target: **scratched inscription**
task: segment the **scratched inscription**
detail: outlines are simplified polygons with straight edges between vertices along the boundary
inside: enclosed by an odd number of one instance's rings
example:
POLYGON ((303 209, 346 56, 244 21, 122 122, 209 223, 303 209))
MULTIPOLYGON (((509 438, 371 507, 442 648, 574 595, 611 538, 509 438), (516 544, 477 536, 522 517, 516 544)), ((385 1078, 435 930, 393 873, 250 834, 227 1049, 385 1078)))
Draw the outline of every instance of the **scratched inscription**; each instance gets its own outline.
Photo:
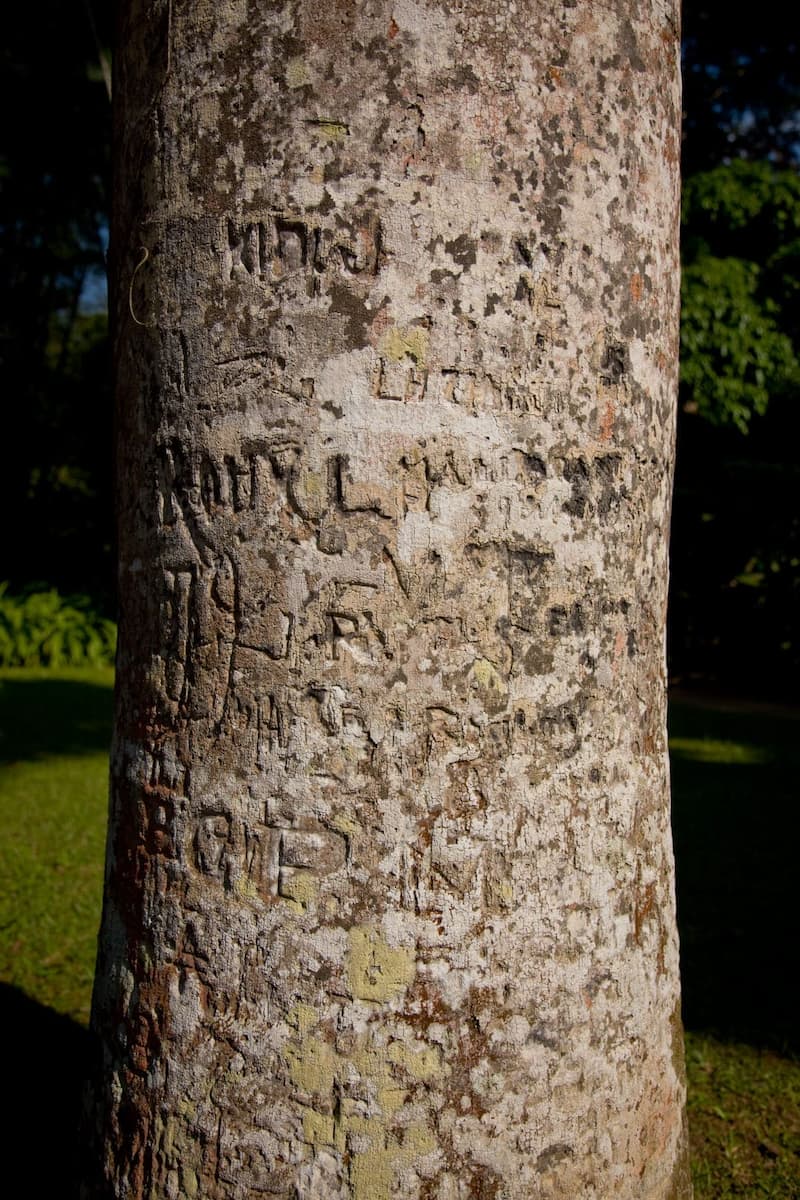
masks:
POLYGON ((382 235, 378 217, 368 214, 348 224, 341 222, 333 226, 315 225, 291 215, 274 213, 257 220, 244 221, 226 220, 223 240, 223 276, 225 280, 248 279, 274 285, 302 276, 304 288, 309 296, 319 295, 331 278, 341 275, 346 277, 375 276, 381 267, 382 235))

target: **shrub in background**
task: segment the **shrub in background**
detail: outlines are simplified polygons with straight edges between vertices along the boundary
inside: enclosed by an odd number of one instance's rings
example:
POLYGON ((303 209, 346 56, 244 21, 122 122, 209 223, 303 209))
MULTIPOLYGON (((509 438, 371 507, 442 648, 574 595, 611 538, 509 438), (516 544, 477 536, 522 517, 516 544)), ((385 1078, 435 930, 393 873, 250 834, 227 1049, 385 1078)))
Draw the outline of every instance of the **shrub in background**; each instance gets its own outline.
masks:
POLYGON ((19 595, 8 595, 8 584, 0 583, 0 667, 41 667, 50 668, 113 665, 116 645, 116 625, 96 611, 89 597, 80 595, 61 596, 55 589, 43 590, 28 589, 19 595))

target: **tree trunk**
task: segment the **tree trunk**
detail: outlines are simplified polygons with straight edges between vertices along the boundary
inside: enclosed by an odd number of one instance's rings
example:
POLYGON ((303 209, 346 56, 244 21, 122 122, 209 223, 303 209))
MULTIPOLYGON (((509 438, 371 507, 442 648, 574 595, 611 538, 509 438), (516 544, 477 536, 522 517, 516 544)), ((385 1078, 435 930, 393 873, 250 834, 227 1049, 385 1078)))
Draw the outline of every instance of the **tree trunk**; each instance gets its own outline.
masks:
POLYGON ((671 1200, 688 1196, 665 729, 664 620, 677 349, 678 39, 674 1, 409 0, 126 2, 115 79, 118 140, 114 238, 119 461, 121 638, 108 874, 93 1022, 103 1047, 103 1080, 93 1099, 102 1197, 429 1200, 524 1198, 671 1200))

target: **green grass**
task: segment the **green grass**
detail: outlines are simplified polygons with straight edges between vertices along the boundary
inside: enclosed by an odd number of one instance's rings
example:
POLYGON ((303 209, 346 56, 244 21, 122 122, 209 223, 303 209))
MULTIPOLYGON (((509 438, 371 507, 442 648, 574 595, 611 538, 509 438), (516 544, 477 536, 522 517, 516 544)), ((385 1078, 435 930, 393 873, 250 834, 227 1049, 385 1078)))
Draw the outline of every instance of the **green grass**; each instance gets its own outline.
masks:
POLYGON ((800 1052, 797 994, 795 986, 798 912, 796 883, 800 825, 800 718, 792 711, 729 708, 673 702, 671 709, 673 812, 685 1025, 690 1029, 715 1034, 719 1039, 764 1047, 783 1054, 800 1052))
POLYGON ((111 669, 78 669, 50 674, 33 670, 0 671, 0 964, 0 979, 34 999, 84 1024, 88 1021, 96 937, 101 902, 113 675, 111 669))
MULTIPOLYGON (((682 951, 690 1122, 696 1200, 769 1197, 788 1200, 800 1198, 800 1033, 794 975, 797 941, 796 859, 800 833, 797 779, 800 772, 800 721, 790 713, 674 703, 671 712, 675 844, 682 951)), ((30 1075, 29 1042, 37 1045, 39 1069, 56 1109, 72 1112, 76 1106, 74 1081, 82 1070, 101 894, 112 676, 110 669, 64 671, 0 670, 0 982, 4 1026, 15 1029, 21 1071, 30 1075)), ((40 1102, 31 1083, 31 1113, 40 1102)))
POLYGON ((772 1197, 776 1200, 797 1200, 800 1194, 800 1029, 796 986, 797 920, 796 864, 800 834, 798 779, 800 775, 800 720, 797 713, 775 709, 672 702, 670 714, 674 832, 689 1092, 689 1116, 696 1200, 772 1197))
POLYGON ((695 1200, 731 1200, 735 1198, 773 1197, 777 1200, 795 1200, 800 1194, 800 1065, 796 1062, 745 1044, 720 1042, 709 1036, 689 1032, 686 1037, 689 1090, 689 1116, 695 1200))

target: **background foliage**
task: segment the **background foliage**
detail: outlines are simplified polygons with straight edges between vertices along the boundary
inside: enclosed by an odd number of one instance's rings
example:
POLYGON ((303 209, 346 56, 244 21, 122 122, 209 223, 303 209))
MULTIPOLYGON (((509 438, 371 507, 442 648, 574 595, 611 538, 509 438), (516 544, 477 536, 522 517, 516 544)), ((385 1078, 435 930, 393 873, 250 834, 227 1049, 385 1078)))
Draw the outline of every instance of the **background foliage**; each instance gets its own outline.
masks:
POLYGON ((97 611, 88 597, 79 595, 62 598, 54 588, 44 591, 33 588, 18 596, 8 595, 7 584, 0 584, 0 667, 50 667, 113 666, 116 645, 116 625, 97 611))
POLYGON ((716 425, 730 425, 747 435, 753 416, 764 416, 771 400, 776 404, 794 400, 800 382, 798 307, 800 300, 800 178, 794 171, 777 169, 769 163, 737 160, 687 178, 683 196, 683 257, 681 347, 681 382, 686 407, 716 425))
POLYGON ((800 81, 797 33, 781 5, 766 0, 756 19, 717 0, 684 6, 684 102, 681 369, 678 450, 673 511, 670 670, 679 682, 749 694, 793 697, 800 658, 798 619, 800 592, 800 527, 797 500, 800 477, 800 279, 800 81))
POLYGON ((0 109, 4 115, 0 135, 0 387, 2 391, 5 452, 0 480, 0 509, 3 513, 0 577, 10 579, 15 589, 41 578, 65 591, 87 592, 112 608, 112 430, 105 306, 105 249, 109 212, 110 108, 96 39, 110 43, 112 5, 42 0, 35 4, 13 4, 4 9, 0 57, 0 109))

